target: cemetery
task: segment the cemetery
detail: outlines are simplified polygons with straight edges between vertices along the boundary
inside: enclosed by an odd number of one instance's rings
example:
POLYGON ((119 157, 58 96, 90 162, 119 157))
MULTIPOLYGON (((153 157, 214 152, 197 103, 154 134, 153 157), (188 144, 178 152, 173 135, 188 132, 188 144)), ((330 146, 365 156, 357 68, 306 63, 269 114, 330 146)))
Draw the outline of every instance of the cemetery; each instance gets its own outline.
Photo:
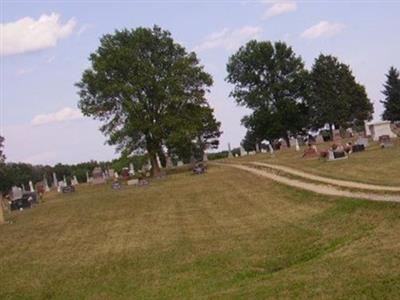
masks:
POLYGON ((102 2, 89 8, 88 3, 29 3, 25 1, 5 1, 7 15, 1 23, 2 80, 5 86, 0 105, 0 299, 400 299, 400 77, 397 48, 392 29, 398 28, 397 3, 355 3, 276 0, 270 1, 219 1, 212 3, 192 1, 143 1, 102 2))

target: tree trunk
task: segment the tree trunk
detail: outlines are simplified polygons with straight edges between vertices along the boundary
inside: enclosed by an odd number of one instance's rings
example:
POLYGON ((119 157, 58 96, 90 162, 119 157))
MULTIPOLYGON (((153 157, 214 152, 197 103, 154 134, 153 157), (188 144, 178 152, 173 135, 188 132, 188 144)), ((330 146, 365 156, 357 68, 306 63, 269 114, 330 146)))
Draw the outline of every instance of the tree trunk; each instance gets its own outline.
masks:
POLYGON ((4 219, 3 206, 3 202, 1 194, 0 196, 0 224, 3 224, 5 220, 4 219))
POLYGON ((159 177, 161 175, 161 171, 160 166, 159 167, 157 160, 155 152, 154 154, 150 154, 150 158, 151 166, 152 166, 151 173, 152 177, 159 177))
POLYGON ((286 133, 284 137, 284 138, 288 148, 290 148, 290 140, 288 135, 286 133))

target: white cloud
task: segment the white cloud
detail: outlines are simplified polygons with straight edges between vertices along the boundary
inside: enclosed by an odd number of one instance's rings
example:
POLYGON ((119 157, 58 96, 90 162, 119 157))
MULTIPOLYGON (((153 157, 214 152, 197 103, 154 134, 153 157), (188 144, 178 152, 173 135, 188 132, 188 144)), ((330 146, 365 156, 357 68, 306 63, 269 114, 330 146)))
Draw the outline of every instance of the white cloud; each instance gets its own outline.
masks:
POLYGON ((301 35, 304 38, 310 39, 314 39, 324 37, 331 37, 339 33, 345 29, 346 27, 344 24, 340 23, 331 23, 327 21, 322 21, 317 24, 312 26, 304 31, 301 35))
POLYGON ((295 1, 289 0, 279 0, 275 1, 263 1, 264 3, 268 3, 270 6, 264 14, 262 18, 267 19, 297 10, 297 4, 295 1))
POLYGON ((234 50, 247 41, 253 39, 257 39, 261 36, 262 32, 262 28, 258 27, 250 26, 244 26, 244 27, 234 30, 227 28, 222 29, 221 31, 215 32, 205 37, 202 43, 193 48, 194 51, 200 51, 212 49, 217 48, 222 48, 230 51, 234 50))
POLYGON ((50 15, 43 14, 36 20, 30 17, 25 17, 14 22, 0 24, 1 40, 0 55, 3 56, 19 54, 36 51, 56 46, 59 39, 68 37, 73 31, 76 25, 76 21, 72 18, 62 25, 60 15, 52 12, 50 15))
POLYGON ((42 125, 46 124, 55 123, 72 120, 81 119, 84 117, 79 109, 74 109, 69 107, 65 107, 60 110, 56 112, 47 114, 41 114, 37 115, 32 119, 31 124, 36 126, 37 125, 42 125))

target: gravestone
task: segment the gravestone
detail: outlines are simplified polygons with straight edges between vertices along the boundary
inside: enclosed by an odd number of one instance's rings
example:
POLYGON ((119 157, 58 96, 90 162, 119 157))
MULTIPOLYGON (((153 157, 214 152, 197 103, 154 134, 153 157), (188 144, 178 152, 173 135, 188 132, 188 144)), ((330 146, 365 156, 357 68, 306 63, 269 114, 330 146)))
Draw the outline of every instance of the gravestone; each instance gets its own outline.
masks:
POLYGON ((30 192, 35 192, 35 189, 34 189, 32 181, 29 181, 30 192))
POLYGON ((79 183, 76 176, 74 175, 72 180, 71 181, 71 185, 74 186, 78 185, 79 183))
POLYGON ((58 182, 57 177, 55 172, 53 172, 53 187, 56 188, 58 187, 58 182))
POLYGON ((132 185, 137 185, 139 181, 138 179, 132 179, 127 181, 127 185, 131 186, 132 185))
POLYGON ((382 148, 386 148, 393 147, 393 144, 389 135, 383 135, 379 137, 379 142, 382 148))
POLYGON ((295 139, 295 149, 296 151, 300 151, 300 147, 298 141, 298 139, 295 139))
POLYGON ((121 189, 121 184, 117 181, 115 182, 113 182, 112 185, 112 189, 115 190, 121 189))
POLYGON ((180 160, 177 162, 177 166, 180 167, 184 165, 183 161, 180 160))
POLYGON ((16 186, 13 186, 11 190, 10 198, 12 201, 17 200, 22 198, 23 194, 23 190, 20 188, 16 186))
POLYGON ((369 143, 368 138, 365 138, 361 137, 357 139, 355 143, 357 145, 363 145, 365 148, 368 147, 369 143))
POLYGON ((110 169, 108 170, 109 178, 113 179, 115 177, 114 170, 112 169, 110 169))
POLYGON ((166 158, 166 168, 173 168, 173 164, 171 156, 167 155, 166 158))
POLYGON ((92 179, 92 184, 101 184, 105 183, 105 178, 104 180, 102 169, 99 167, 95 167, 93 171, 92 170, 93 181, 92 179))
POLYGON ((318 134, 315 139, 316 144, 319 144, 324 143, 324 140, 322 135, 320 134, 318 134))
POLYGON ((86 172, 86 182, 89 183, 91 182, 89 181, 91 181, 89 176, 89 172, 86 172))
POLYGON ((256 145, 256 150, 255 151, 256 153, 260 152, 260 148, 258 143, 256 143, 255 147, 256 145))
POLYGON ((134 177, 135 173, 134 167, 132 163, 130 163, 129 168, 129 173, 132 177, 133 175, 134 177))
POLYGON ((251 151, 247 153, 250 155, 251 156, 256 155, 256 151, 251 151))
POLYGON ((61 188, 63 194, 64 193, 71 193, 75 192, 75 187, 73 186, 65 186, 61 188))
POLYGON ((203 162, 207 162, 208 160, 208 156, 206 152, 204 150, 203 157, 203 162))

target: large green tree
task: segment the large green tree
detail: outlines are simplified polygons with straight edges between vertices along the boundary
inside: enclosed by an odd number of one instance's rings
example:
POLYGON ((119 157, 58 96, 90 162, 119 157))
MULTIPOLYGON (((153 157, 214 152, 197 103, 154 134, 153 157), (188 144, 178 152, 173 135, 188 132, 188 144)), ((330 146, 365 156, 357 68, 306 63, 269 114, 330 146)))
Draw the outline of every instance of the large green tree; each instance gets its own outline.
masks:
POLYGON ((231 94, 238 104, 253 110, 252 114, 242 119, 242 124, 251 132, 250 136, 258 142, 265 138, 269 139, 285 137, 288 143, 288 132, 297 133, 304 125, 306 111, 303 100, 307 90, 307 73, 304 68, 304 64, 301 58, 295 54, 292 48, 282 42, 273 43, 266 41, 261 42, 253 40, 249 42, 230 57, 227 66, 227 81, 235 85, 231 94))
POLYGON ((310 111, 310 125, 316 127, 320 127, 326 124, 335 125, 339 127, 345 127, 354 124, 360 125, 364 120, 371 120, 374 107, 368 98, 364 87, 358 83, 356 81, 349 66, 342 63, 335 57, 321 54, 315 61, 310 74, 308 104, 310 111))
POLYGON ((385 120, 396 121, 400 121, 400 77, 399 72, 395 67, 391 67, 387 75, 386 74, 387 79, 384 85, 384 91, 382 92, 385 96, 385 99, 380 102, 384 105, 384 111, 381 117, 385 120))
POLYGON ((175 124, 182 124, 182 119, 186 119, 189 123, 190 129, 187 133, 190 139, 197 124, 192 124, 199 119, 187 119, 187 112, 189 108, 208 107, 205 95, 212 83, 212 77, 204 71, 195 54, 186 52, 185 48, 174 42, 169 32, 155 26, 151 29, 145 28, 117 31, 113 34, 104 35, 101 39, 101 44, 95 53, 90 54, 91 67, 84 72, 81 80, 78 84, 80 99, 79 106, 84 114, 99 119, 104 123, 101 129, 108 138, 108 142, 126 153, 131 153, 138 150, 144 150, 148 153, 152 166, 153 176, 159 172, 156 155, 160 153, 173 132, 181 129, 175 124))

